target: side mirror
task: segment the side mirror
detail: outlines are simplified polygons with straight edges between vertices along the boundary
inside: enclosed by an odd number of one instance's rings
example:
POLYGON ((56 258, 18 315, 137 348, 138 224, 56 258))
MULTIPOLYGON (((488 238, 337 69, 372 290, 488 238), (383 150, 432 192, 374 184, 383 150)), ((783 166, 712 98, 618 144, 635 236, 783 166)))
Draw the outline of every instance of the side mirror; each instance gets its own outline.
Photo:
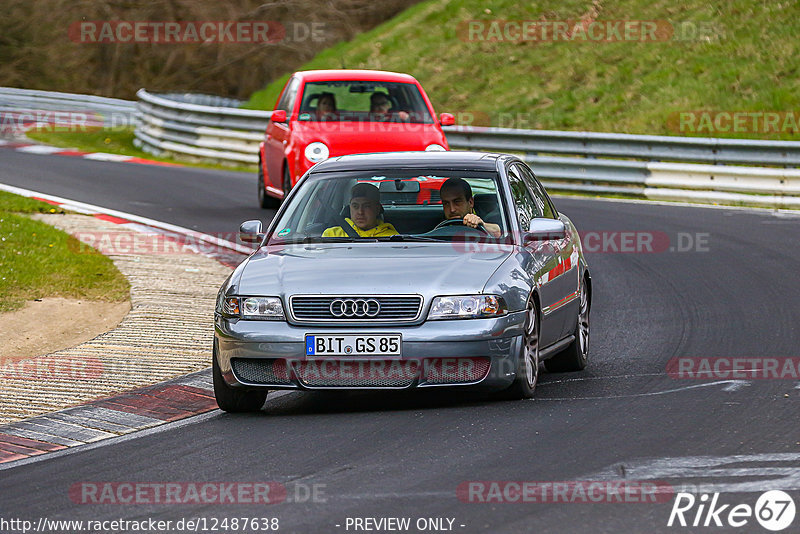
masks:
POLYGON ((536 241, 560 240, 566 238, 566 229, 565 225, 561 220, 555 219, 536 218, 531 221, 527 232, 523 233, 523 244, 536 241))
POLYGON ((269 119, 273 122, 278 122, 283 123, 287 122, 287 115, 285 110, 273 110, 269 119))
POLYGON ((242 242, 249 243, 255 243, 257 244, 261 242, 265 236, 263 232, 261 220, 249 220, 242 223, 239 228, 239 238, 242 242))
POLYGON ((442 113, 440 116, 440 122, 442 126, 451 126, 455 125, 455 116, 449 113, 442 113))

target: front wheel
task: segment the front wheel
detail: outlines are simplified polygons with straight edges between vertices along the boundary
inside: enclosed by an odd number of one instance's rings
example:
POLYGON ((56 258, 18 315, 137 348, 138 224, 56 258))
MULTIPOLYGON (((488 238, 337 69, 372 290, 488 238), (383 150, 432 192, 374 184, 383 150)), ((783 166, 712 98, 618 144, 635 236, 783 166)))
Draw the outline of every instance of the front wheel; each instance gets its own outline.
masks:
POLYGON ((533 398, 538 379, 539 361, 539 320, 537 307, 535 301, 531 298, 527 304, 523 338, 523 345, 520 355, 515 379, 511 386, 503 392, 503 397, 511 400, 528 399, 533 398))
POLYGON ((216 347, 212 356, 212 370, 213 386, 216 400, 219 407, 223 411, 232 413, 253 412, 260 411, 266 400, 268 392, 266 389, 261 389, 253 390, 241 388, 235 388, 228 386, 223 377, 217 360, 216 347))
POLYGON ((583 370, 586 366, 588 361, 589 339, 589 301, 586 280, 581 284, 580 297, 580 304, 576 327, 574 334, 575 338, 569 346, 559 353, 544 362, 548 372, 567 372, 583 370))

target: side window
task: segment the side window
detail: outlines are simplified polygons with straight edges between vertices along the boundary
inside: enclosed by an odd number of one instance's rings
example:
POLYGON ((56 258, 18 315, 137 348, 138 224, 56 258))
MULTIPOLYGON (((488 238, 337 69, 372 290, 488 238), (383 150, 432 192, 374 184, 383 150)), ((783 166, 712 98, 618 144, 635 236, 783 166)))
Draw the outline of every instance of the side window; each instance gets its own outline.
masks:
POLYGON ((515 164, 508 168, 509 183, 514 201, 517 217, 522 231, 528 231, 531 219, 542 216, 533 198, 519 172, 515 164))
POLYGON ((514 167, 518 170, 524 181, 530 191, 537 206, 537 210, 540 214, 539 217, 550 218, 557 218, 551 202, 549 198, 541 185, 527 166, 515 163, 514 167))
POLYGON ((298 78, 293 78, 288 84, 286 89, 283 93, 275 109, 277 109, 286 111, 288 117, 293 109, 299 83, 298 78))

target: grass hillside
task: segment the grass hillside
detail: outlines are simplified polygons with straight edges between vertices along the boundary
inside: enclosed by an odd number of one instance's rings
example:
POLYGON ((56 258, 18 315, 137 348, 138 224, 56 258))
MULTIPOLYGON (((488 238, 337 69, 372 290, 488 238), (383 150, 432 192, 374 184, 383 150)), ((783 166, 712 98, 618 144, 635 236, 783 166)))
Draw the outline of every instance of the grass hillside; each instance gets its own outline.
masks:
MULTIPOLYGON (((406 72, 416 76, 430 96, 437 112, 455 112, 462 123, 523 128, 601 131, 677 135, 691 135, 691 125, 701 126, 700 116, 681 132, 677 113, 690 111, 737 112, 782 111, 777 127, 767 128, 723 121, 713 132, 697 131, 695 135, 800 139, 796 125, 800 117, 800 6, 795 2, 760 2, 753 0, 625 0, 613 1, 543 0, 532 5, 511 0, 432 0, 416 5, 370 31, 321 52, 300 69, 335 68, 366 68, 406 72), (573 40, 469 40, 469 21, 483 21, 486 38, 490 21, 606 21, 623 20, 658 21, 657 41, 592 42, 575 32, 573 40)), ((284 76, 252 96, 246 107, 271 110, 288 76, 284 76)))

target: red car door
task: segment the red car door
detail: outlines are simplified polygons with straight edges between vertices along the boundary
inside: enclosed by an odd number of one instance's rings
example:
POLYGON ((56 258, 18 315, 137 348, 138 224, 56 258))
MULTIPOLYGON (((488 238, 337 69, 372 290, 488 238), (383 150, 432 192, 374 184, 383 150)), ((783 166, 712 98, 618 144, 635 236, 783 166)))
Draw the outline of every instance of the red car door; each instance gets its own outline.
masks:
POLYGON ((288 82, 274 110, 284 110, 286 114, 286 122, 280 122, 270 121, 267 126, 265 138, 265 160, 267 176, 265 180, 267 187, 271 187, 280 191, 284 191, 283 182, 283 170, 286 147, 290 141, 292 120, 292 113, 298 90, 299 82, 298 78, 292 78, 288 82))

